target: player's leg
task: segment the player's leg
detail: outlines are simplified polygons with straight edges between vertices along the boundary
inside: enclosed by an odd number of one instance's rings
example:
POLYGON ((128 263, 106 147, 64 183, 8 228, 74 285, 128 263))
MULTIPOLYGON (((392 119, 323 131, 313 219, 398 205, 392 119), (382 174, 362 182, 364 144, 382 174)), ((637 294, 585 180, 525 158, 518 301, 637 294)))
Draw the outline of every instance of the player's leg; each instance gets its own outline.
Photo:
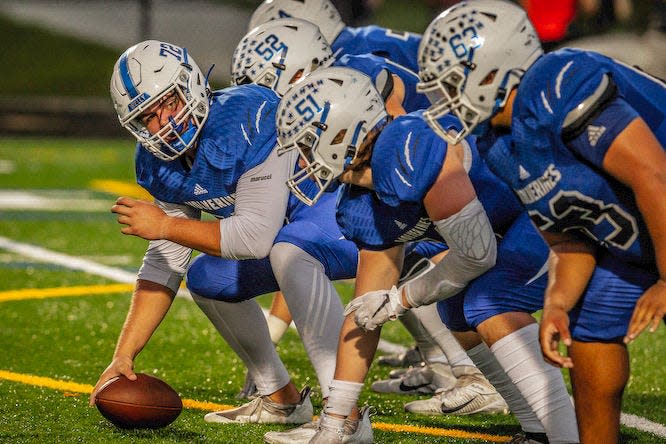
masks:
POLYGON ((611 444, 619 442, 620 415, 623 392, 629 377, 629 356, 625 345, 620 343, 586 342, 574 341, 569 350, 569 354, 574 362, 574 368, 570 370, 575 402, 577 408, 581 442, 611 444))
POLYGON ((547 279, 546 272, 547 267, 548 249, 526 215, 516 220, 499 245, 497 263, 493 268, 473 282, 468 288, 464 309, 466 319, 480 334, 501 367, 518 389, 520 393, 540 422, 551 443, 569 443, 578 441, 575 413, 560 371, 543 360, 538 341, 538 326, 531 314, 541 308, 547 279))
MULTIPOLYGON (((274 345, 276 346, 288 328, 292 320, 291 315, 288 310, 287 304, 281 291, 274 292, 274 294, 268 316, 267 321, 270 337, 274 345)), ((246 374, 245 381, 242 389, 236 396, 237 399, 250 399, 258 394, 256 386, 248 370, 246 374)))
POLYGON ((328 396, 329 385, 333 376, 337 347, 337 340, 343 320, 343 310, 341 300, 331 281, 336 280, 354 278, 358 262, 358 250, 352 242, 344 239, 335 220, 335 195, 329 192, 312 207, 301 206, 293 212, 291 221, 282 228, 276 237, 270 256, 271 265, 277 281, 287 303, 290 312, 319 380, 323 398, 328 396))
POLYGON ((569 314, 571 335, 574 341, 569 351, 575 366, 571 371, 574 398, 579 420, 579 430, 582 442, 617 442, 619 438, 619 422, 622 395, 629 375, 629 356, 626 348, 622 343, 637 300, 658 278, 657 274, 620 261, 610 254, 604 254, 597 258, 597 266, 579 303, 569 314))
POLYGON ((208 414, 205 419, 210 422, 255 422, 300 423, 310 421, 312 414, 312 408, 307 391, 300 394, 292 382, 271 341, 263 312, 252 298, 277 289, 277 284, 273 278, 268 260, 234 261, 202 254, 193 261, 187 273, 187 286, 197 304, 244 363, 256 384, 260 397, 236 409, 208 414))

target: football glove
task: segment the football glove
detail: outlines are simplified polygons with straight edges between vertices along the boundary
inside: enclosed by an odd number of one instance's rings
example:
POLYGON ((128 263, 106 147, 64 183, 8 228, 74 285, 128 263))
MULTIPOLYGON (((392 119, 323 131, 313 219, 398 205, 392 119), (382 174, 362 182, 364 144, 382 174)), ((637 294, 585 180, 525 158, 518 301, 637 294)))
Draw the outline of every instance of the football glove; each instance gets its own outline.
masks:
POLYGON ((395 285, 389 290, 384 290, 372 291, 354 299, 346 306, 344 314, 346 316, 354 312, 354 318, 357 326, 365 331, 372 331, 379 327, 388 321, 395 320, 407 310, 401 303, 401 292, 395 285))

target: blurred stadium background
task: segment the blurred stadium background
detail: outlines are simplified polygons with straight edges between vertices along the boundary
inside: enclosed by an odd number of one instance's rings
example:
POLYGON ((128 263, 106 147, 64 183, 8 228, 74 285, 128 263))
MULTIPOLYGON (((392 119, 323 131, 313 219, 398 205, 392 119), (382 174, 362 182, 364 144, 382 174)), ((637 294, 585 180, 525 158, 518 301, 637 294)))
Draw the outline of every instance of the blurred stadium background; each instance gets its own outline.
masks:
MULTIPOLYGON (((227 86, 230 56, 259 0, 202 1, 142 0, 102 1, 0 0, 0 205, 0 267, 5 277, 0 287, 0 442, 258 442, 269 427, 243 428, 226 427, 215 433, 201 421, 201 411, 239 402, 233 397, 241 386, 245 371, 193 304, 178 300, 158 334, 141 355, 139 371, 151 371, 179 388, 183 397, 208 401, 219 404, 190 404, 173 429, 155 432, 120 432, 104 423, 95 410, 86 408, 86 395, 110 357, 126 311, 134 273, 140 263, 146 242, 122 235, 108 209, 117 195, 133 193, 132 139, 119 125, 108 96, 108 84, 114 62, 123 50, 144 38, 156 38, 186 46, 204 70, 215 64, 210 80, 214 88, 227 86), (67 268, 80 257, 116 268, 109 274, 67 268), (65 206, 56 212, 46 204, 65 206)), ((549 49, 564 45, 598 50, 664 78, 666 74, 666 8, 664 0, 528 0, 536 15, 546 6, 544 40, 549 49), (556 9, 561 15, 549 22, 556 9)), ((402 412, 403 397, 372 394, 366 387, 362 399, 378 408, 376 436, 378 442, 505 442, 518 430, 512 417, 418 417, 402 412)), ((625 397, 625 411, 634 415, 631 428, 623 428, 623 440, 634 443, 666 442, 666 330, 662 326, 655 335, 644 334, 632 347, 632 378, 625 397)), ((369 0, 365 2, 335 1, 349 25, 372 23, 395 29, 422 32, 432 17, 453 0, 369 0)), ((312 383, 313 374, 294 331, 290 332, 281 351, 298 384, 312 383)), ((395 343, 408 344, 406 333, 398 326, 389 326, 382 336, 395 343)), ((386 369, 372 368, 370 379, 386 378, 386 369)), ((349 299, 351 286, 343 284, 340 291, 349 299)))
MULTIPOLYGON (((245 32, 249 16, 260 0, 175 1, 171 0, 73 1, 39 0, 0 0, 0 34, 2 41, 0 60, 3 72, 0 82, 0 134, 23 134, 94 137, 99 136, 126 136, 114 119, 108 96, 108 80, 114 62, 120 52, 140 40, 154 38, 173 42, 188 48, 204 70, 213 65, 211 80, 215 87, 226 87, 232 50, 245 32)), ((666 2, 660 0, 522 0, 539 22, 540 31, 548 48, 566 45, 598 50, 661 77, 666 77, 666 2)), ((422 32, 434 14, 456 0, 334 0, 349 25, 372 23, 395 29, 422 32)))

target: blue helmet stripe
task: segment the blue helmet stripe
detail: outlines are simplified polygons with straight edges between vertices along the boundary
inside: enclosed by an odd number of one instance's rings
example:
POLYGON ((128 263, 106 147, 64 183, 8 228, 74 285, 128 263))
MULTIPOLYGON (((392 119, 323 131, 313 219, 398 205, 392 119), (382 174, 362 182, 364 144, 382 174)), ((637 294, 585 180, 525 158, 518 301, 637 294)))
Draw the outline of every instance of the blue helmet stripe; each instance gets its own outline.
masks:
POLYGON ((121 78, 125 89, 131 98, 135 98, 139 94, 135 86, 130 74, 128 64, 128 58, 126 53, 121 56, 119 65, 119 69, 121 78))
POLYGON ((183 47, 183 62, 187 64, 189 64, 188 57, 188 53, 187 48, 183 47))

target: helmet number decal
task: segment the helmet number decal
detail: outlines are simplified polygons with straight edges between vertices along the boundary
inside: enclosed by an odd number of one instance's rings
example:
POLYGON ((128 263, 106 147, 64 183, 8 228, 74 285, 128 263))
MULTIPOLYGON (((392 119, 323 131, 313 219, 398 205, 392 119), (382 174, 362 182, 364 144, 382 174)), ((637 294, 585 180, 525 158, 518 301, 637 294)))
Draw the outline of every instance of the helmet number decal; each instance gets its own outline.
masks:
POLYGON ((160 51, 159 55, 163 57, 173 56, 175 58, 180 61, 187 63, 187 51, 176 46, 166 43, 160 43, 160 51))
POLYGON ((316 113, 320 112, 323 109, 309 93, 305 98, 301 99, 295 106, 295 108, 299 115, 307 122, 308 122, 314 117, 316 113))
POLYGON ((466 27, 463 31, 450 37, 449 44, 455 56, 459 59, 466 57, 471 49, 477 48, 481 45, 474 27, 466 27))
POLYGON ((270 34, 265 38, 263 42, 256 46, 255 51, 258 54, 263 57, 264 60, 269 61, 273 58, 274 54, 277 53, 286 52, 288 48, 285 43, 281 42, 279 38, 274 34, 270 34))

